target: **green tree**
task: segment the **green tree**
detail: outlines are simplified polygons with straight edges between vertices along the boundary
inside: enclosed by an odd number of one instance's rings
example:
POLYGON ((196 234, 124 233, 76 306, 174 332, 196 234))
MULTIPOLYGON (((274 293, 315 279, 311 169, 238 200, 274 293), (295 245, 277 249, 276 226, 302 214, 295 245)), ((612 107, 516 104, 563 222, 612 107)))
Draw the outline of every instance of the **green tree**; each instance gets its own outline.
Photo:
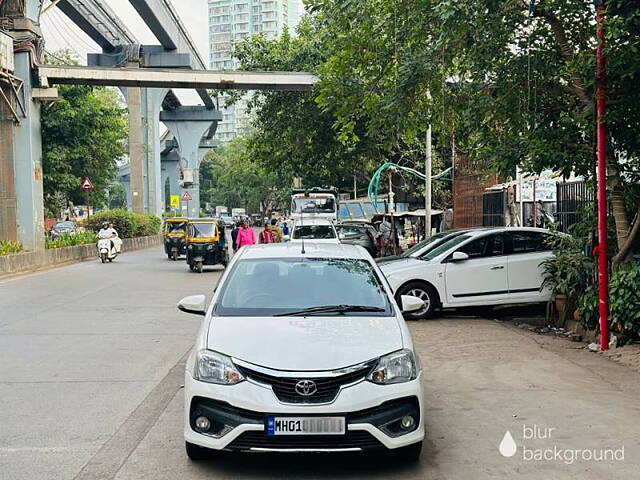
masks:
POLYGON ((249 146, 249 140, 245 138, 237 138, 222 148, 210 151, 201 162, 200 169, 200 191, 201 203, 209 202, 212 206, 221 205, 231 208, 245 208, 248 213, 277 210, 287 206, 292 178, 284 173, 269 169, 260 165, 253 160, 249 146))
MULTIPOLYGON (((419 137, 426 121, 431 121, 437 132, 436 148, 445 151, 445 143, 455 136, 457 150, 489 169, 513 175, 516 164, 535 173, 547 167, 565 173, 592 174, 595 118, 594 113, 595 32, 593 2, 586 0, 482 0, 477 2, 440 0, 310 0, 306 3, 313 16, 313 24, 327 54, 318 70, 321 75, 319 105, 334 109, 338 134, 358 140, 351 126, 364 120, 368 134, 392 144, 419 137), (396 135, 385 135, 391 124, 397 131, 396 135)), ((637 1, 609 0, 607 31, 609 66, 609 165, 610 193, 620 253, 625 255, 639 229, 637 221, 630 233, 629 217, 639 211, 640 132, 639 89, 640 14, 637 1)))
POLYGON ((106 205, 108 191, 113 182, 117 167, 115 162, 126 152, 127 127, 126 110, 121 107, 118 95, 114 90, 104 87, 95 87, 76 85, 64 85, 59 87, 60 99, 42 109, 43 178, 45 207, 49 212, 54 213, 67 206, 68 202, 84 205, 86 198, 80 187, 83 177, 89 177, 94 187, 90 194, 90 202, 98 208, 106 205))

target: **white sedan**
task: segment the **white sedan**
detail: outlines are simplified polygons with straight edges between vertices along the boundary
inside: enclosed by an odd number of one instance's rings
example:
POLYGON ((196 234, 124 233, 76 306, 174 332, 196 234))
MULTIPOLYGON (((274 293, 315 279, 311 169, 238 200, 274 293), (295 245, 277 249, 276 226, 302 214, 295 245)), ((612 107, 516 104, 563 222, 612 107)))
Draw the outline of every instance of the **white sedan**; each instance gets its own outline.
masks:
POLYGON ((409 319, 429 318, 437 308, 448 308, 546 302, 550 297, 550 291, 542 286, 543 276, 540 264, 553 255, 545 239, 550 235, 548 230, 536 228, 520 228, 503 227, 497 228, 467 231, 450 239, 418 258, 404 258, 379 265, 396 293, 397 298, 403 295, 417 296, 426 302, 422 309, 405 315, 409 319))
MULTIPOLYGON (((401 311, 379 268, 364 249, 350 245, 309 243, 302 254, 299 244, 285 243, 241 248, 225 271, 207 308, 204 295, 188 296, 178 304, 179 309, 205 317, 186 367, 184 429, 187 456, 195 460, 204 458, 209 450, 322 452, 372 450, 391 450, 405 459, 416 459, 420 454, 424 432, 424 410, 421 366, 401 311)), ((405 312, 422 308, 423 301, 405 295, 401 300, 405 312)))
POLYGON ((339 244, 340 242, 334 225, 330 220, 319 218, 304 218, 296 220, 291 232, 290 241, 299 243, 303 242, 330 243, 339 244))

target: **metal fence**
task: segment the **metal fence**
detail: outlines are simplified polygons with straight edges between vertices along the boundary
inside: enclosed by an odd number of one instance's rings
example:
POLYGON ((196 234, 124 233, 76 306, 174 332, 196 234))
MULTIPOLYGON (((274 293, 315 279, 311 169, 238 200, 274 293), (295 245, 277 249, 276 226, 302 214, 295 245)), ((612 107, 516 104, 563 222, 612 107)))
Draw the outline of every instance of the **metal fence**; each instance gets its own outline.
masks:
POLYGON ((482 226, 505 226, 505 213, 507 198, 507 193, 505 189, 501 191, 492 191, 483 193, 483 207, 482 226))
POLYGON ((559 222, 561 230, 566 231, 571 226, 578 222, 586 207, 593 204, 594 200, 594 193, 592 188, 589 188, 585 181, 574 181, 570 182, 556 183, 557 195, 557 205, 556 220, 559 222))

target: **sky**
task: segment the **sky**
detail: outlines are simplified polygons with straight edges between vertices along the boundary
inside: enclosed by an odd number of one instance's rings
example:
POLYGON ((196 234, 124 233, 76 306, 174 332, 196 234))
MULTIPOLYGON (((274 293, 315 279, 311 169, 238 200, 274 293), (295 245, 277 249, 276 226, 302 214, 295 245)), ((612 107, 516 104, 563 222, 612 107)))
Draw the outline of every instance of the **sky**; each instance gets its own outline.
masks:
MULTIPOLYGON (((102 51, 99 47, 59 10, 54 6, 41 17, 41 24, 45 41, 45 47, 48 52, 53 52, 63 49, 70 49, 80 58, 82 63, 86 64, 87 53, 94 53, 102 51)), ((202 58, 208 64, 209 51, 208 44, 208 0, 171 0, 182 21, 196 45, 202 58)), ((142 44, 159 44, 154 36, 132 6, 128 0, 108 0, 108 5, 142 44)), ((194 90, 175 90, 179 97, 184 104, 202 104, 194 90)))

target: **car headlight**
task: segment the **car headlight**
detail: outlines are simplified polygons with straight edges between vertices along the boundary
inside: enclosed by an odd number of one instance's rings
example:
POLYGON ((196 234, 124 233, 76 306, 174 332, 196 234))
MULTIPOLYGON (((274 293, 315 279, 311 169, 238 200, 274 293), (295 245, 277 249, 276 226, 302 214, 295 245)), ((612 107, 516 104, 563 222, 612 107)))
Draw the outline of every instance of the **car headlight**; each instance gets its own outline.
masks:
POLYGON ((213 351, 207 350, 200 350, 197 354, 195 363, 194 378, 199 381, 223 385, 231 385, 236 384, 244 380, 243 375, 237 369, 229 357, 213 351))
POLYGON ((377 384, 393 384, 411 381, 417 377, 419 369, 415 356, 411 350, 405 349, 380 357, 377 364, 367 377, 367 380, 377 384))

